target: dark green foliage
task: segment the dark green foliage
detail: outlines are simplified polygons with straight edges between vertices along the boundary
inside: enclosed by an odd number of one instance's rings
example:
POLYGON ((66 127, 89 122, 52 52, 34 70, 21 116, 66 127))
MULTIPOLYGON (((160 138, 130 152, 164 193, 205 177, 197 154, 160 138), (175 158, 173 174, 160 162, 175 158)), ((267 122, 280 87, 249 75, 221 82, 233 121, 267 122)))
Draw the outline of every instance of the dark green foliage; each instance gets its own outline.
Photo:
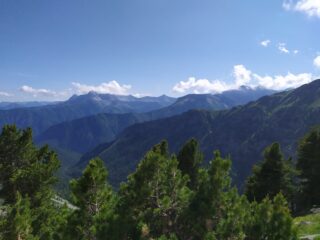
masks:
POLYGON ((320 205, 320 190, 319 192, 320 175, 320 130, 315 129, 305 136, 301 142, 298 151, 298 156, 297 167, 300 172, 301 184, 302 188, 301 189, 300 199, 301 201, 300 205, 302 205, 303 209, 307 209, 315 205, 320 205))
POLYGON ((236 189, 232 189, 225 194, 224 199, 224 203, 222 214, 219 222, 216 227, 216 235, 218 239, 245 239, 247 222, 249 211, 250 206, 245 196, 240 196, 236 189))
MULTIPOLYGON (((129 176, 127 182, 121 185, 118 195, 118 200, 113 210, 113 218, 109 222, 109 228, 105 232, 109 239, 188 239, 192 240, 213 239, 278 239, 291 240, 295 239, 296 234, 293 228, 292 219, 283 196, 277 196, 274 201, 264 200, 260 203, 249 203, 245 196, 239 195, 236 189, 231 187, 231 180, 230 176, 231 160, 222 158, 219 151, 214 152, 214 158, 206 168, 197 164, 191 168, 182 168, 177 158, 169 154, 167 141, 162 142, 152 147, 139 164, 135 172, 129 176), (183 174, 181 170, 191 169, 197 178, 197 187, 192 189, 188 186, 190 182, 190 173, 183 174)), ((193 139, 180 152, 180 156, 187 157, 187 149, 191 149, 191 153, 195 152, 197 144, 193 139)), ((87 218, 81 218, 81 226, 91 226, 84 221, 87 218)), ((269 155, 274 156, 273 150, 269 155)), ((190 159, 195 159, 193 154, 190 159)))
POLYGON ((286 200, 282 194, 278 194, 272 201, 267 198, 263 200, 260 204, 255 202, 251 204, 250 209, 250 213, 247 218, 246 235, 245 239, 250 240, 262 240, 264 239, 277 240, 281 239, 286 240, 297 240, 297 234, 293 224, 293 220, 288 209, 286 200))
MULTIPOLYGON (((204 221, 211 221, 212 216, 220 216, 222 209, 224 198, 225 192, 229 190, 230 186, 230 180, 229 173, 231 165, 231 161, 227 159, 223 159, 220 155, 220 152, 216 151, 214 154, 214 159, 210 163, 208 169, 205 170, 199 181, 199 189, 195 196, 194 200, 193 205, 195 209, 195 213, 199 219, 199 223, 201 222, 201 218, 204 221)), ((219 220, 217 217, 212 225, 216 225, 219 220)), ((203 222, 202 227, 207 227, 208 223, 203 222)))
POLYGON ((199 188, 196 192, 191 202, 190 208, 186 216, 186 237, 189 235, 195 236, 195 239, 216 239, 212 237, 216 237, 219 239, 240 239, 243 234, 244 215, 246 212, 245 207, 246 203, 243 198, 240 198, 235 189, 230 188, 230 178, 229 173, 231 165, 231 161, 228 159, 223 159, 217 150, 214 154, 214 158, 210 163, 208 169, 201 169, 199 173, 199 188))
MULTIPOLYGON (((270 239, 295 240, 296 234, 286 202, 282 195, 277 195, 272 202, 267 198, 258 203, 250 203, 244 195, 239 195, 236 188, 232 188, 230 174, 231 160, 222 158, 219 151, 214 151, 214 159, 206 166, 200 166, 201 158, 197 142, 191 139, 179 152, 179 159, 168 152, 168 143, 164 141, 152 147, 139 164, 135 172, 129 176, 127 182, 122 184, 118 193, 114 193, 107 181, 108 173, 101 159, 95 158, 90 161, 79 178, 71 180, 70 184, 73 206, 67 203, 59 204, 51 185, 56 181, 53 175, 59 165, 55 154, 46 147, 38 149, 32 144, 32 135, 30 130, 21 131, 9 126, 4 128, 0 138, 1 148, 1 165, 3 189, 5 204, 0 212, 0 239, 17 240, 129 240, 186 240, 215 240, 219 239, 236 240, 270 239)), ((276 145, 266 151, 267 159, 281 156, 276 145)))
POLYGON ((191 189, 195 189, 197 185, 198 181, 198 171, 199 167, 202 162, 203 157, 199 149, 198 142, 194 139, 192 139, 186 143, 182 148, 178 154, 177 156, 178 164, 179 162, 178 167, 184 175, 188 175, 190 179, 190 181, 188 185, 191 189))
POLYGON ((131 237, 135 239, 141 237, 146 238, 173 239, 171 234, 179 234, 181 230, 181 226, 179 224, 179 220, 181 215, 188 205, 191 192, 187 186, 189 180, 188 176, 183 176, 181 172, 178 168, 178 162, 175 156, 169 156, 166 142, 162 142, 154 147, 146 155, 139 165, 135 173, 129 176, 127 183, 121 186, 119 195, 120 199, 119 206, 121 214, 120 214, 123 226, 128 225, 128 232, 121 237, 131 237))
POLYGON ((67 236, 70 236, 66 239, 83 239, 88 240, 103 239, 99 236, 103 235, 107 228, 112 216, 115 201, 115 197, 111 188, 107 183, 106 179, 108 174, 103 162, 99 158, 91 160, 80 178, 71 181, 70 184, 72 195, 72 201, 78 208, 70 215, 67 236))
POLYGON ((278 193, 282 192, 288 200, 292 200, 294 192, 294 186, 293 188, 294 178, 294 170, 292 165, 291 160, 285 161, 279 145, 278 143, 274 143, 265 149, 264 154, 264 159, 259 165, 255 165, 253 169, 253 175, 248 178, 246 186, 246 195, 250 201, 256 201, 260 202, 267 196, 271 198, 275 197, 278 193))
POLYGON ((42 240, 48 240, 53 239, 54 234, 59 227, 60 217, 56 214, 56 210, 52 200, 54 193, 52 189, 53 184, 57 181, 55 174, 60 165, 55 153, 49 150, 47 146, 43 147, 39 149, 34 146, 32 140, 32 133, 31 129, 19 130, 14 126, 5 126, 0 136, 0 172, 2 188, 0 192, 5 205, 9 209, 13 209, 4 221, 11 222, 17 217, 16 228, 26 229, 25 224, 29 224, 28 232, 42 240), (28 218, 28 220, 20 220, 20 215, 19 210, 13 210, 21 208, 21 219, 28 218))
POLYGON ((0 192, 0 196, 4 199, 4 204, 11 204, 15 202, 16 191, 19 191, 22 196, 29 196, 30 198, 32 207, 41 204, 42 199, 50 199, 52 196, 51 187, 57 180, 54 174, 59 167, 59 162, 55 153, 49 150, 47 146, 38 149, 33 145, 32 138, 32 133, 31 129, 19 130, 14 126, 5 126, 2 131, 0 138, 0 180, 2 184, 2 188, 0 192))
POLYGON ((16 202, 11 206, 7 207, 6 211, 7 211, 5 219, 2 221, 0 229, 0 239, 13 240, 37 240, 40 239, 32 234, 33 230, 32 227, 32 223, 34 220, 31 211, 30 206, 30 202, 29 198, 22 198, 21 194, 17 191, 16 198, 16 202))

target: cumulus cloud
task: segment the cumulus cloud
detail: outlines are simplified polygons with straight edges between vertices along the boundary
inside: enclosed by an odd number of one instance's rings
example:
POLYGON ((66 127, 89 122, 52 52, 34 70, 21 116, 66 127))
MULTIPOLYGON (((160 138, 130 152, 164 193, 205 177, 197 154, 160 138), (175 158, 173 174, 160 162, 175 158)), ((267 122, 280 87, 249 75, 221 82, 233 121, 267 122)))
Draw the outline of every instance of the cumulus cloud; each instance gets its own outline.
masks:
POLYGON ((235 65, 234 68, 235 86, 237 88, 243 85, 249 86, 253 88, 257 87, 261 87, 269 89, 279 90, 283 90, 298 87, 304 84, 310 83, 312 81, 313 77, 311 73, 306 73, 294 74, 289 72, 285 75, 278 75, 272 76, 268 75, 262 76, 247 69, 242 65, 235 65))
POLYGON ((299 53, 299 50, 295 49, 297 50, 294 50, 293 52, 295 55, 299 53))
POLYGON ((73 82, 71 88, 60 91, 55 91, 43 88, 36 88, 26 85, 22 86, 19 90, 25 94, 28 94, 34 96, 32 97, 41 98, 64 99, 71 96, 73 94, 85 94, 91 91, 93 91, 99 93, 107 93, 121 95, 127 95, 130 88, 132 87, 129 85, 120 85, 118 82, 114 81, 109 81, 111 82, 102 83, 99 85, 92 85, 82 84, 77 82, 73 82))
POLYGON ((186 81, 181 81, 178 83, 173 87, 173 91, 180 93, 190 92, 190 91, 197 94, 206 93, 217 93, 225 91, 229 89, 231 87, 222 81, 218 80, 215 80, 211 81, 207 79, 196 79, 195 77, 191 77, 186 81))
POLYGON ((46 89, 38 89, 25 85, 21 87, 20 90, 25 93, 30 94, 31 94, 35 97, 39 96, 54 97, 58 95, 59 94, 54 91, 53 91, 46 89))
POLYGON ((314 59, 313 63, 315 67, 320 68, 320 55, 318 56, 314 59))
POLYGON ((286 44, 284 43, 279 43, 278 46, 279 51, 287 54, 291 52, 286 48, 286 44))
POLYGON ((198 94, 205 93, 220 93, 228 90, 237 89, 241 86, 245 85, 253 88, 260 87, 277 90, 282 90, 299 87, 304 84, 311 82, 313 78, 312 74, 308 73, 293 74, 289 72, 285 75, 277 75, 273 76, 267 75, 263 76, 253 72, 245 67, 244 65, 235 65, 233 69, 233 83, 225 83, 224 81, 218 80, 211 81, 207 79, 197 79, 193 77, 190 78, 186 81, 182 81, 178 83, 173 87, 173 91, 180 93, 194 93, 198 94))
POLYGON ((264 40, 260 42, 260 46, 261 45, 264 47, 268 47, 268 46, 271 42, 271 41, 267 39, 268 40, 264 40))
POLYGON ((253 74, 254 78, 258 81, 257 85, 265 88, 277 90, 282 90, 299 87, 300 86, 304 84, 310 83, 312 80, 312 74, 308 73, 304 73, 298 74, 296 75, 289 72, 287 75, 277 75, 272 77, 267 75, 263 77, 257 74, 253 74))
POLYGON ((40 97, 42 98, 46 98, 50 99, 51 98, 58 99, 67 97, 70 95, 70 91, 67 90, 58 92, 52 90, 41 88, 34 88, 30 86, 26 85, 25 85, 20 88, 20 91, 26 94, 29 94, 36 98, 40 97))
POLYGON ((75 82, 72 83, 73 86, 78 94, 83 94, 87 93, 91 91, 104 94, 105 93, 121 95, 126 95, 131 88, 131 86, 129 85, 120 85, 117 81, 113 80, 113 81, 102 83, 99 85, 93 86, 95 85, 88 85, 75 82))
POLYGON ((311 17, 320 17, 320 1, 318 0, 303 0, 295 1, 291 0, 287 0, 283 2, 283 6, 285 10, 289 10, 293 11, 302 12, 306 14, 311 17))
POLYGON ((233 73, 235 80, 235 82, 236 86, 240 86, 248 84, 251 80, 251 71, 245 68, 245 66, 241 65, 235 65, 234 68, 233 73))
POLYGON ((251 75, 252 75, 251 71, 247 69, 242 65, 234 65, 233 72, 234 82, 229 84, 223 81, 219 80, 197 79, 193 77, 188 78, 188 80, 180 82, 173 86, 173 91, 180 93, 191 92, 196 94, 209 93, 220 93, 229 90, 238 88, 243 85, 249 85, 251 80, 251 75))
POLYGON ((0 96, 5 97, 10 97, 14 95, 11 94, 6 92, 0 91, 0 96))

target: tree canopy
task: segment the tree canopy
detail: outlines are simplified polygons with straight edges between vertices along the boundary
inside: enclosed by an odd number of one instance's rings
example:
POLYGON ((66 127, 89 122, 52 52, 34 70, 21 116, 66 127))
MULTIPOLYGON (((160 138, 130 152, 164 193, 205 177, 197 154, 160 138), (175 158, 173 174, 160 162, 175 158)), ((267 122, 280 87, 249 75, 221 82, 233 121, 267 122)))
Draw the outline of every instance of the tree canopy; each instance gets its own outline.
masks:
POLYGON ((70 181, 70 201, 57 201, 58 194, 54 188, 59 162, 55 153, 46 146, 39 148, 32 143, 32 129, 20 130, 13 126, 5 126, 0 136, 0 149, 1 197, 5 200, 0 215, 0 239, 17 240, 77 240, 81 239, 98 240, 102 239, 123 240, 129 239, 140 240, 171 240, 188 239, 192 240, 213 239, 278 239, 291 240, 296 239, 296 233, 286 199, 281 193, 286 194, 287 168, 278 144, 274 144, 265 151, 265 159, 253 176, 255 185, 251 185, 254 198, 248 200, 246 195, 241 195, 233 185, 230 175, 232 162, 230 158, 224 158, 219 151, 214 151, 212 160, 208 165, 202 164, 202 154, 196 141, 192 139, 183 146, 177 156, 169 152, 167 142, 163 141, 151 148, 145 155, 135 170, 121 186, 119 190, 114 190, 108 182, 108 172, 103 161, 97 158, 90 160, 81 175, 70 181), (271 185, 272 178, 276 186, 271 185), (258 195, 260 201, 254 201, 258 195), (267 182, 262 184, 264 178, 267 182))

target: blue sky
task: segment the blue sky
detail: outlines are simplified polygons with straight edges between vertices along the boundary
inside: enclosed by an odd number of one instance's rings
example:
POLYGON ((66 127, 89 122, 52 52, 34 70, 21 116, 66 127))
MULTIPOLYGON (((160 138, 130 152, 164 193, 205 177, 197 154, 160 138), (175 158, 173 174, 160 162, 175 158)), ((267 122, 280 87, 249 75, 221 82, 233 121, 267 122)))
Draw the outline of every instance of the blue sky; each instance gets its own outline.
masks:
POLYGON ((82 94, 92 90, 103 93, 146 95, 165 95, 178 96, 189 93, 213 93, 235 88, 241 85, 260 86, 282 90, 309 82, 320 75, 320 36, 320 0, 294 0, 290 1, 274 0, 263 1, 251 0, 106 0, 35 0, 31 1, 13 0, 0 0, 0 101, 54 100, 67 98, 73 94, 82 94))

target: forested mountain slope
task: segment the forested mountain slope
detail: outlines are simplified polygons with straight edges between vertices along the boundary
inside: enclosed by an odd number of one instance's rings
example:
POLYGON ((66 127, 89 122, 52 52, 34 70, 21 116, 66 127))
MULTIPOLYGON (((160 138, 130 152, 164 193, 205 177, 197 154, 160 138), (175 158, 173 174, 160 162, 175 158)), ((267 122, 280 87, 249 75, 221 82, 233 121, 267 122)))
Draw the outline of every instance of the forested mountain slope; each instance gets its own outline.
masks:
MULTIPOLYGON (((136 123, 160 119, 180 114, 192 109, 217 110, 222 110, 230 108, 234 106, 254 100, 262 95, 268 95, 274 92, 273 90, 261 89, 254 89, 243 87, 238 90, 227 91, 221 94, 211 95, 213 94, 190 94, 177 99, 174 103, 166 107, 145 113, 108 114, 108 113, 89 116, 57 124, 50 127, 37 137, 36 140, 39 143, 48 143, 52 146, 82 153, 86 152, 99 144, 114 140, 119 133, 127 127, 136 123)), ((131 96, 122 96, 123 100, 131 96)), ((152 99, 150 96, 143 99, 146 99, 152 99)), ((158 98, 165 98, 164 95, 158 98)))
MULTIPOLYGON (((277 141, 281 144, 284 152, 288 155, 294 155, 298 139, 302 137, 309 129, 320 123, 320 79, 294 90, 287 91, 264 97, 255 102, 251 102, 246 105, 219 112, 201 111, 190 111, 178 116, 154 121, 137 124, 127 128, 114 142, 104 149, 95 150, 94 153, 102 158, 110 170, 111 181, 116 184, 125 179, 126 175, 134 169, 138 161, 151 146, 163 139, 167 139, 173 151, 177 151, 185 141, 193 137, 198 140, 207 160, 214 149, 219 149, 224 154, 230 154, 232 158, 237 181, 242 182, 251 169, 252 165, 262 158, 261 153, 264 148, 272 142, 277 141)), ((82 168, 89 160, 85 157, 79 162, 78 167, 82 168)))

